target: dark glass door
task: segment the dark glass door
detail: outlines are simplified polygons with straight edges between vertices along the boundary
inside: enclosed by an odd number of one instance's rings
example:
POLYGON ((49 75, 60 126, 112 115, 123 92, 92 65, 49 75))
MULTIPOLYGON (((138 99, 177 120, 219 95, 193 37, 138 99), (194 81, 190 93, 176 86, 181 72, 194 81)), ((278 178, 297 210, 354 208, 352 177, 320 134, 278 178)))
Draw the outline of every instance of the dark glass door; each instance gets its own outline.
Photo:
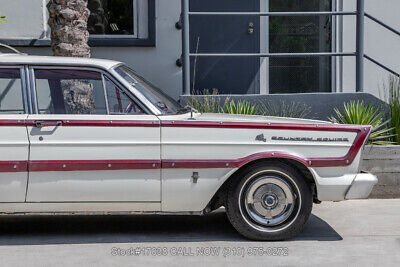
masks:
MULTIPOLYGON (((318 52, 331 52, 332 42, 332 16, 282 16, 282 17, 269 17, 269 49, 271 53, 295 53, 318 52)), ((331 92, 331 73, 332 69, 331 65, 331 57, 311 57, 291 58, 288 57, 284 58, 270 58, 269 65, 269 94, 284 93, 300 93, 323 92, 331 92)), ((269 0, 269 11, 274 12, 327 11, 331 11, 332 0, 269 0)))
MULTIPOLYGON (((259 53, 260 49, 260 18, 256 16, 191 16, 190 21, 190 47, 191 53, 259 53)), ((260 59, 256 57, 219 57, 197 58, 191 57, 191 91, 216 90, 221 94, 257 94, 259 89, 258 73, 260 66, 260 59)), ((260 0, 190 0, 190 11, 217 12, 260 12, 260 0)))

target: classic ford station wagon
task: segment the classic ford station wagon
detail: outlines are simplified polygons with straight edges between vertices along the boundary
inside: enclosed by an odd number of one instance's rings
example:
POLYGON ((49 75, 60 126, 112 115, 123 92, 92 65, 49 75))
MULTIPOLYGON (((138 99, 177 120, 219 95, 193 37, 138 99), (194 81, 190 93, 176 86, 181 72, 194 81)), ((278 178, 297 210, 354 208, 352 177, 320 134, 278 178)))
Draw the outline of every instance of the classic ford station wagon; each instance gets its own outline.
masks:
POLYGON ((232 225, 245 237, 257 240, 280 240, 293 237, 301 231, 311 212, 313 202, 367 198, 378 178, 368 173, 360 173, 359 166, 363 147, 371 131, 371 126, 339 125, 321 121, 286 118, 213 114, 202 114, 180 105, 123 63, 108 60, 0 54, 0 214, 24 214, 61 213, 66 214, 160 213, 205 214, 223 206, 232 225))

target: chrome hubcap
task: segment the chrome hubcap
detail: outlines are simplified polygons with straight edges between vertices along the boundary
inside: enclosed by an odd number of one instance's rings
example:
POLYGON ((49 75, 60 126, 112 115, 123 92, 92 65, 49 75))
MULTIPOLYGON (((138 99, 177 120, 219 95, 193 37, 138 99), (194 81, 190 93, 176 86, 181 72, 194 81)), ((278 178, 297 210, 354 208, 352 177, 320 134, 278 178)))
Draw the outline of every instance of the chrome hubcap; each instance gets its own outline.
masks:
POLYGON ((285 222, 292 213, 295 205, 296 197, 290 185, 279 177, 273 177, 268 176, 259 178, 251 183, 247 188, 244 194, 245 207, 248 214, 256 223, 266 226, 274 226, 285 222))
POLYGON ((277 202, 277 197, 275 195, 271 194, 267 194, 264 198, 264 203, 267 207, 271 207, 275 205, 277 202))

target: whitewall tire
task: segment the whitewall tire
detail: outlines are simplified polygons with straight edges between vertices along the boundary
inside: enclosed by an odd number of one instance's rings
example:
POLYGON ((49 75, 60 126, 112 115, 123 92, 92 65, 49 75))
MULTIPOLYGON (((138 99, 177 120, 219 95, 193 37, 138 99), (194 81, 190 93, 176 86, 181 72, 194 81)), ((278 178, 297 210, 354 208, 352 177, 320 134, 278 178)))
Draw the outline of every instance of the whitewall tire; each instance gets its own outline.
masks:
POLYGON ((248 167, 236 174, 228 187, 226 203, 226 210, 229 220, 239 233, 250 239, 257 240, 264 240, 268 241, 289 239, 299 234, 302 230, 311 213, 312 207, 312 195, 310 187, 300 172, 286 164, 278 162, 272 162, 270 163, 259 163, 248 167))

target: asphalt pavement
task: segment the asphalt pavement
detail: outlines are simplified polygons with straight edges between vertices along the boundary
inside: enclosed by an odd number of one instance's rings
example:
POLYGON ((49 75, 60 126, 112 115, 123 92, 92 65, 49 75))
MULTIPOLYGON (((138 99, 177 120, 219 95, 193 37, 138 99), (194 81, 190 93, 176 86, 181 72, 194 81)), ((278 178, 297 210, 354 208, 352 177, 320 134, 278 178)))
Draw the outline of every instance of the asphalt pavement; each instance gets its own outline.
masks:
POLYGON ((243 239, 231 226, 223 210, 204 216, 158 216, 154 215, 126 216, 0 216, 0 266, 170 266, 240 266, 244 267, 255 266, 400 266, 400 199, 395 200, 372 200, 348 201, 336 203, 330 202, 314 205, 313 213, 303 233, 295 239, 282 242, 256 242, 243 239))

